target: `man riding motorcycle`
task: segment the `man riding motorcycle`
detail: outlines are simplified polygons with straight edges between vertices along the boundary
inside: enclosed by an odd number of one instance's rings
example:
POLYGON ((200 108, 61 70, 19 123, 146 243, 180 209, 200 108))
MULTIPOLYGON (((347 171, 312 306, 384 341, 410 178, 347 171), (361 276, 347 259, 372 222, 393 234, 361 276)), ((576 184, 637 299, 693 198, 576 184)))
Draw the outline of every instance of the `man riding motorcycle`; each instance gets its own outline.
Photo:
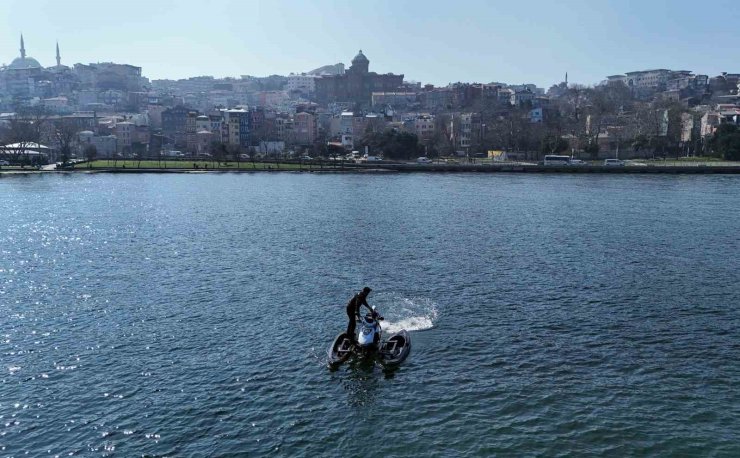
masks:
POLYGON ((363 304, 366 307, 372 312, 372 308, 367 304, 367 297, 372 290, 370 287, 364 287, 362 291, 355 295, 347 304, 346 309, 349 321, 347 329, 347 335, 356 346, 357 342, 355 331, 356 331, 356 319, 360 317, 360 308, 363 304))

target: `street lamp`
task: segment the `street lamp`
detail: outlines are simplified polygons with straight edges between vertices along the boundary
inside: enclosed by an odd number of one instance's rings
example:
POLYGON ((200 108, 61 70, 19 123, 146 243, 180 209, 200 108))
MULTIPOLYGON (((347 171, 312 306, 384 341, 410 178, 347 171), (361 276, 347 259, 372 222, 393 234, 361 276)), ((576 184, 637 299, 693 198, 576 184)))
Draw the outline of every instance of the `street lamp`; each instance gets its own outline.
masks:
MULTIPOLYGON (((479 138, 479 142, 482 147, 484 143, 483 140, 483 139, 485 131, 486 125, 485 123, 481 123, 480 133, 479 138)), ((487 157, 487 154, 486 155, 487 157)))

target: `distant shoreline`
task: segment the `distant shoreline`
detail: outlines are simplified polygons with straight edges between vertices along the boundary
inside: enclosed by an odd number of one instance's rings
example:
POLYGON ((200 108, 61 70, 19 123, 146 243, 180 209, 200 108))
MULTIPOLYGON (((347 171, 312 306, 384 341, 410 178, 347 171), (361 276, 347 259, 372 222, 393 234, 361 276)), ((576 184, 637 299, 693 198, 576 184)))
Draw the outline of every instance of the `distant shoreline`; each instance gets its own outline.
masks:
POLYGON ((305 165, 304 168, 274 166, 270 168, 248 168, 232 169, 227 167, 217 168, 194 168, 184 167, 170 168, 148 167, 141 168, 129 167, 99 167, 89 168, 82 164, 75 168, 58 170, 12 169, 0 169, 0 175, 35 174, 62 173, 158 173, 162 174, 185 173, 272 173, 280 172, 301 173, 348 173, 352 174, 423 173, 513 173, 562 174, 740 174, 740 163, 736 165, 664 165, 623 166, 586 165, 576 166, 564 165, 560 166, 523 164, 397 164, 354 164, 350 166, 305 165))

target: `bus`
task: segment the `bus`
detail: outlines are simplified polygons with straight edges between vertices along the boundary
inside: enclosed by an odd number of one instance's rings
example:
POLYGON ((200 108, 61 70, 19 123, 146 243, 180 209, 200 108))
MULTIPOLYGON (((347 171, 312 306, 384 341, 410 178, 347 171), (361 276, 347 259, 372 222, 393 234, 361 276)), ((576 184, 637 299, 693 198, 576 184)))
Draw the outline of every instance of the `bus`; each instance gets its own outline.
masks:
POLYGON ((570 162, 570 156, 552 155, 545 155, 543 165, 568 165, 570 162))

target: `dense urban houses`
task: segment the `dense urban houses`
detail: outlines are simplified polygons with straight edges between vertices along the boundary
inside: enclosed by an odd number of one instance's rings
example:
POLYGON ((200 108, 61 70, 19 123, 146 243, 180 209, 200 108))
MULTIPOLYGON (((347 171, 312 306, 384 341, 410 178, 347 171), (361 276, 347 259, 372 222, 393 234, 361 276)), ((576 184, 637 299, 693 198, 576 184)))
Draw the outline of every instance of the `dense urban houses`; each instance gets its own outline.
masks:
POLYGON ((342 63, 281 75, 224 77, 203 75, 182 79, 147 80, 138 66, 111 62, 63 64, 59 43, 55 43, 56 64, 47 68, 28 55, 23 35, 20 39, 19 55, 8 56, 9 64, 0 66, 0 146, 6 154, 31 142, 48 148, 25 156, 27 160, 57 159, 63 145, 79 156, 94 147, 98 158, 133 158, 171 156, 253 155, 331 156, 342 150, 349 154, 357 148, 371 147, 370 156, 382 155, 389 142, 402 139, 430 156, 456 155, 469 159, 489 156, 540 160, 546 153, 566 153, 583 159, 645 157, 700 154, 723 155, 714 138, 725 124, 740 126, 740 74, 727 72, 712 76, 687 70, 649 69, 608 76, 599 84, 588 86, 569 83, 567 76, 546 91, 531 83, 509 84, 492 79, 488 82, 453 82, 441 87, 403 79, 405 75, 370 72, 370 61, 361 50, 346 69, 342 63), (62 139, 70 129, 74 134, 72 143, 62 139))
POLYGON ((60 114, 70 113, 76 110, 108 110, 112 111, 124 109, 128 104, 132 110, 138 109, 140 104, 134 93, 142 94, 139 98, 146 99, 147 81, 141 74, 141 68, 129 65, 112 63, 76 64, 73 68, 62 64, 59 43, 56 44, 56 65, 45 68, 35 59, 27 55, 24 37, 20 38, 20 56, 16 58, 8 65, 0 67, 0 106, 5 110, 19 105, 43 107, 50 112, 60 114))
POLYGON ((374 72, 369 72, 369 59, 360 51, 353 59, 351 65, 344 74, 319 77, 315 82, 316 99, 319 103, 342 102, 371 105, 373 92, 394 92, 403 84, 404 75, 388 74, 378 74, 374 72))

